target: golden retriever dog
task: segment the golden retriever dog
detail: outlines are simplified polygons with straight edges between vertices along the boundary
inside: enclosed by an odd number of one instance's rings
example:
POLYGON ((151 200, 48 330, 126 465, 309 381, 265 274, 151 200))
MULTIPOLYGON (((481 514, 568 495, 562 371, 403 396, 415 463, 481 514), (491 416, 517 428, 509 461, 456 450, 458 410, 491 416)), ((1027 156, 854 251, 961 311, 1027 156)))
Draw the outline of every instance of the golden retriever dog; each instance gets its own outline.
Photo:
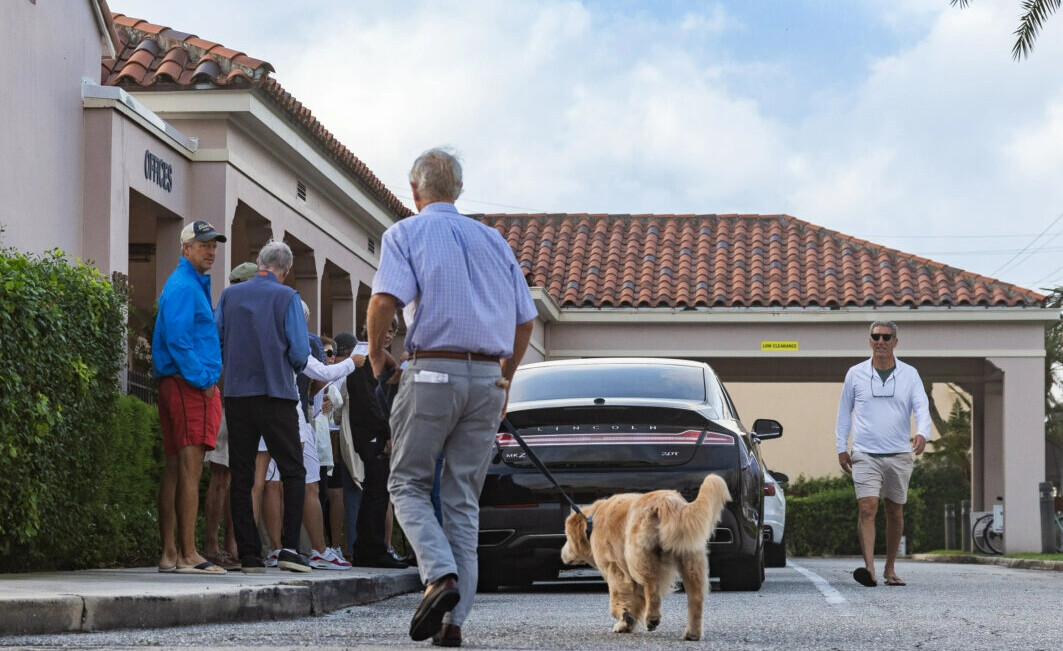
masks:
POLYGON ((707 583, 707 544, 730 497, 726 483, 720 476, 709 474, 702 483, 697 498, 689 503, 676 490, 660 490, 644 494, 620 494, 599 500, 582 510, 586 517, 574 512, 566 520, 566 542, 561 552, 562 560, 569 565, 586 563, 599 570, 607 582, 610 596, 610 613, 617 621, 613 628, 614 632, 629 633, 642 621, 650 632, 660 624, 662 594, 672 591, 677 575, 681 577, 687 596, 687 623, 684 640, 699 640, 702 632, 702 612, 707 583), (589 539, 586 530, 587 516, 592 520, 592 531, 589 539))

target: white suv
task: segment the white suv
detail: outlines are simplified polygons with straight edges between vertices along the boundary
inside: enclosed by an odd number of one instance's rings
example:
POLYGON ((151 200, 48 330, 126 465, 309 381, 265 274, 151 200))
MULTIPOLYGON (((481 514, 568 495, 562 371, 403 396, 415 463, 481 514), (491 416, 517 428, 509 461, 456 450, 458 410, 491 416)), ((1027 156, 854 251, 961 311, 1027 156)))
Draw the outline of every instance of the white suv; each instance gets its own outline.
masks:
POLYGON ((785 495, 781 484, 788 483, 788 476, 782 473, 764 471, 764 515, 763 528, 765 544, 764 551, 765 567, 785 567, 786 560, 785 515, 786 510, 785 495))

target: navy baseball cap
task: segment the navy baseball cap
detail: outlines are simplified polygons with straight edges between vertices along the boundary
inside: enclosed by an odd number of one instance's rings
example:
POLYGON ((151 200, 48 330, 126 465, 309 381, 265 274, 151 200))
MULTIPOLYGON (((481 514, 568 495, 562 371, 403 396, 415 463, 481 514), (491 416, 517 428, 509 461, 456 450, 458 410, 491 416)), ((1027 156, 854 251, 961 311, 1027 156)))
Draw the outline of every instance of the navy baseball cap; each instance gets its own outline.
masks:
POLYGON ((227 238, 216 231, 215 227, 206 221, 198 220, 184 227, 181 234, 182 243, 188 243, 194 240, 205 242, 215 240, 222 243, 226 242, 227 238))

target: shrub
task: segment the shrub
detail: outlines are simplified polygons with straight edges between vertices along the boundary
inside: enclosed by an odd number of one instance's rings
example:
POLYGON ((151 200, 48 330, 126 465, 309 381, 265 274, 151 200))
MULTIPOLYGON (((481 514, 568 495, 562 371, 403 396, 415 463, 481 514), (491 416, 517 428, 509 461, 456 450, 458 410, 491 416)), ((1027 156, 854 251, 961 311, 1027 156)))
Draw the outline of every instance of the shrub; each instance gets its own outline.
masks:
POLYGON ((159 545, 157 511, 157 495, 164 459, 157 409, 131 396, 120 396, 116 403, 113 416, 107 428, 106 443, 101 447, 95 463, 100 470, 96 491, 88 508, 92 515, 89 529, 84 532, 83 545, 89 548, 90 556, 84 563, 91 566, 112 565, 143 565, 155 562, 160 552, 159 545))
MULTIPOLYGON (((787 518, 786 527, 790 554, 797 556, 842 555, 861 555, 857 531, 858 514, 856 497, 849 478, 845 477, 840 479, 806 480, 805 489, 810 485, 822 486, 826 489, 795 497, 789 491, 787 495, 787 518), (850 485, 838 487, 834 484, 843 482, 850 485)), ((924 507, 921 490, 911 489, 904 509, 906 545, 909 553, 920 548, 926 548, 922 542, 923 533, 924 507)), ((876 515, 876 554, 885 554, 885 507, 881 503, 876 515)), ((800 482, 797 490, 803 490, 800 482)))
POLYGON ((98 525, 97 500, 106 499, 113 430, 125 331, 125 296, 91 266, 69 263, 58 250, 32 256, 6 250, 0 251, 0 365, 4 370, 0 377, 0 564, 12 569, 47 557, 62 565, 83 565, 92 556, 84 537, 98 525))
POLYGON ((802 474, 795 480, 791 480, 785 487, 787 499, 791 497, 806 497, 816 493, 845 488, 853 491, 853 482, 849 475, 830 476, 815 478, 807 478, 802 474))
POLYGON ((924 550, 941 549, 945 548, 945 523, 944 512, 945 504, 955 504, 956 522, 954 532, 955 540, 958 544, 960 540, 960 504, 962 500, 970 499, 970 484, 963 469, 943 458, 924 458, 916 463, 910 485, 914 489, 919 489, 923 496, 924 508, 921 512, 919 524, 921 536, 919 549, 924 550))

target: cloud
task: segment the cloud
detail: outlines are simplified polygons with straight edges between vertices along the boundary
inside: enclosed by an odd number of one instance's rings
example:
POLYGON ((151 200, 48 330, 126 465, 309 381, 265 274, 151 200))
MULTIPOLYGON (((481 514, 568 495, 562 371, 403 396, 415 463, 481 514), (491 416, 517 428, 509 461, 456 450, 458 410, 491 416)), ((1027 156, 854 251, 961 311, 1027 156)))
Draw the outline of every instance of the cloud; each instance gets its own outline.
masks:
MULTIPOLYGON (((1009 56, 1019 3, 975 2, 966 10, 918 0, 884 3, 861 0, 840 8, 796 0, 779 16, 766 16, 742 3, 718 2, 691 13, 686 4, 557 0, 515 0, 326 2, 299 13, 274 0, 257 3, 255 12, 203 23, 205 0, 165 3, 112 0, 115 11, 136 4, 141 17, 192 32, 274 63, 280 81, 400 196, 408 196, 405 175, 414 156, 430 146, 451 145, 465 158, 466 194, 460 206, 469 212, 786 212, 808 221, 981 273, 991 273, 1041 230, 1063 210, 1063 147, 1063 83, 1055 68, 1063 53, 1063 14, 1051 17, 1029 60, 1017 64, 1009 56)), ((1031 284, 1059 266, 1048 249, 1008 273, 1010 282, 1031 284)))

